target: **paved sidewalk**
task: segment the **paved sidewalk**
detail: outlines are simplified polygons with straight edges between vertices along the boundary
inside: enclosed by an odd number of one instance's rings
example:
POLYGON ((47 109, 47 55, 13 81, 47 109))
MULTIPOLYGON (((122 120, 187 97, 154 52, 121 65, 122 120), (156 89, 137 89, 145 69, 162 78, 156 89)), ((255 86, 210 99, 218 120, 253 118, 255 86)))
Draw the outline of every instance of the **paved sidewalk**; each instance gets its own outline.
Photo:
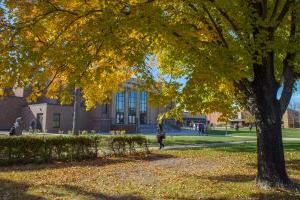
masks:
MULTIPOLYGON (((166 146, 166 147, 162 149, 164 150, 183 149, 196 148, 202 148, 213 147, 224 146, 238 144, 254 143, 257 141, 238 141, 234 142, 226 142, 208 143, 200 144, 182 145, 178 145, 166 146)), ((157 147, 149 147, 149 150, 156 150, 159 148, 157 147)))

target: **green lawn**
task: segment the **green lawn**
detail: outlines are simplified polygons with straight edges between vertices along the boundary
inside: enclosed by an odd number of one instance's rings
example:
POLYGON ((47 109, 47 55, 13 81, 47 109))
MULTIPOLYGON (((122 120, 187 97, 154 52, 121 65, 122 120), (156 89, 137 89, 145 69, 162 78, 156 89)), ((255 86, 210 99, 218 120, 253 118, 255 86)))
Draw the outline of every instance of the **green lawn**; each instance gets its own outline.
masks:
MULTIPOLYGON (((251 133, 248 128, 243 128, 238 131, 236 131, 232 129, 228 129, 227 133, 227 135, 225 130, 214 130, 210 131, 207 135, 193 136, 171 136, 167 134, 166 138, 163 142, 167 145, 177 145, 192 144, 215 143, 243 141, 256 141, 256 133, 253 129, 251 133), (235 137, 237 136, 244 136, 242 137, 235 137)), ((299 138, 300 140, 300 129, 284 129, 283 132, 283 137, 286 138, 299 138)), ((150 145, 156 145, 156 136, 154 135, 146 135, 144 136, 148 138, 150 145)))
MULTIPOLYGON (((256 136, 256 134, 255 129, 252 129, 251 133, 249 129, 250 128, 240 128, 239 131, 237 131, 233 129, 228 129, 227 134, 229 136, 256 136)), ((300 138, 300 129, 283 129, 283 137, 289 137, 296 138, 300 138)), ((226 135, 226 131, 222 129, 223 130, 213 130, 209 131, 209 134, 212 135, 226 135)))
MULTIPOLYGON (((147 157, 119 157, 115 158, 109 157, 90 161, 67 163, 59 163, 5 167, 0 167, 0 199, 15 200, 40 199, 44 200, 49 199, 100 200, 98 199, 124 200, 131 199, 135 200, 162 199, 194 200, 198 199, 213 200, 232 200, 241 199, 260 200, 300 199, 300 194, 295 192, 287 192, 274 190, 268 191, 258 189, 255 184, 256 166, 256 151, 255 143, 251 144, 234 145, 212 148, 192 149, 161 151, 155 151, 147 157)), ((300 183, 300 142, 285 142, 287 170, 290 176, 295 182, 300 183)))

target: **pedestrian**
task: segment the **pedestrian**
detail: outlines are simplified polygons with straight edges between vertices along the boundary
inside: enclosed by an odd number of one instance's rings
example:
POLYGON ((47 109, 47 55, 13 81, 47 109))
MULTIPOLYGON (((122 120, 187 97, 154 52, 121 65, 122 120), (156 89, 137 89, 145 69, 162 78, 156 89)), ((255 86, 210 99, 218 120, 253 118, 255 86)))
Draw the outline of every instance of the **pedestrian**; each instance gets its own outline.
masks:
POLYGON ((202 127, 200 123, 198 125, 198 132, 200 136, 202 133, 202 127))
POLYGON ((251 124, 249 125, 250 133, 252 131, 253 125, 251 124))
POLYGON ((10 130, 9 133, 10 136, 12 136, 16 134, 15 127, 14 125, 13 125, 10 130))
POLYGON ((238 131, 239 131, 239 127, 238 122, 235 126, 235 130, 238 131))
POLYGON ((165 139, 165 133, 163 131, 163 125, 160 123, 158 126, 157 133, 156 138, 157 136, 157 142, 158 142, 160 146, 159 150, 160 149, 164 148, 165 145, 163 143, 163 139, 165 139))

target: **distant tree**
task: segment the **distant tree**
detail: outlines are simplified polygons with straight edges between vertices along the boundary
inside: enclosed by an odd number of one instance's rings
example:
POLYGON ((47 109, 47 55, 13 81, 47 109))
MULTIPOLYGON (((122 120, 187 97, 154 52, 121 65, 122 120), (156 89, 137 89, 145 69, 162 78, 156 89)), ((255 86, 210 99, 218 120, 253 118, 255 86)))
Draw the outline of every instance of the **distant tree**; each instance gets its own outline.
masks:
POLYGON ((246 114, 245 117, 245 123, 249 124, 253 124, 251 125, 255 124, 255 117, 254 116, 250 114, 246 114))

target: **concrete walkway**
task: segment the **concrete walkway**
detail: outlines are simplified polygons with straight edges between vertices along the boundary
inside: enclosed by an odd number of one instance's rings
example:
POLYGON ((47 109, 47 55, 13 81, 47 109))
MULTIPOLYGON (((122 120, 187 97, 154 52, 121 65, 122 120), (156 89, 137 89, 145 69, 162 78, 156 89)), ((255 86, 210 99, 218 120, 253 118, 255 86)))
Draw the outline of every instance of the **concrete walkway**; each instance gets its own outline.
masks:
MULTIPOLYGON (((179 145, 166 146, 163 150, 172 150, 181 149, 198 148, 206 148, 213 147, 224 146, 238 144, 254 143, 257 141, 238 141, 234 142, 221 142, 211 143, 197 144, 179 145)), ((156 150, 159 148, 157 147, 149 147, 149 150, 156 150)))
MULTIPOLYGON (((255 140, 252 140, 248 141, 243 141, 225 142, 207 143, 199 144, 195 144, 179 145, 175 145, 167 146, 162 150, 171 150, 182 149, 199 148, 204 148, 215 147, 231 145, 240 144, 253 143, 257 142, 255 140)), ((284 141, 300 141, 300 138, 283 138, 284 141)), ((230 137, 248 138, 256 138, 256 137, 238 136, 232 136, 230 137)), ((156 150, 159 148, 157 147, 149 147, 149 150, 156 150)))

